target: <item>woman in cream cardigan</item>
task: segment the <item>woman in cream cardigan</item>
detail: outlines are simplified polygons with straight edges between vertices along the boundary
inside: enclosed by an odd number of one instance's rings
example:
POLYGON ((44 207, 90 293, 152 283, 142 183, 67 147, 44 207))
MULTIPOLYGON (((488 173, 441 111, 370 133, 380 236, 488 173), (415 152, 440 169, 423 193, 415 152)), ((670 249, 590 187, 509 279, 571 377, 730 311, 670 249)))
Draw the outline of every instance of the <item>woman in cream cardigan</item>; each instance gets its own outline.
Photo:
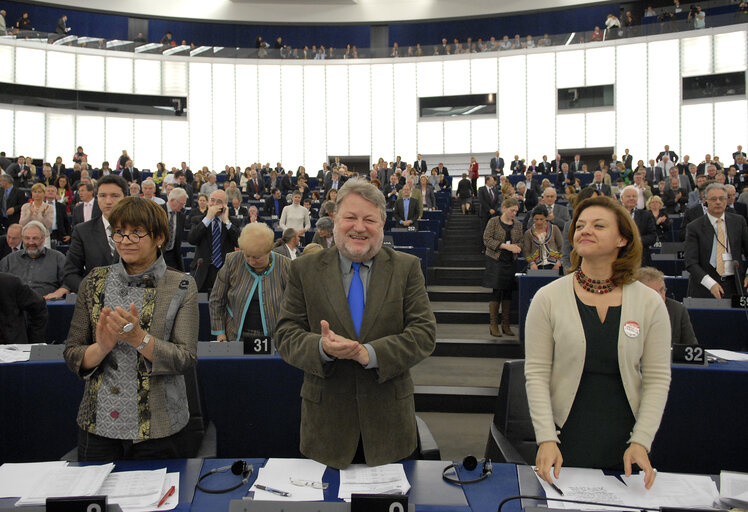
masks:
POLYGON ((636 280, 642 248, 637 229, 631 217, 616 201, 606 197, 595 197, 579 203, 572 221, 569 236, 572 245, 572 273, 544 287, 536 293, 529 309, 526 326, 526 386, 530 411, 539 448, 536 457, 537 472, 548 481, 559 476, 562 463, 572 466, 623 470, 629 476, 634 463, 645 472, 645 484, 648 489, 656 476, 647 456, 665 408, 670 379, 670 325, 668 315, 661 298, 636 280))

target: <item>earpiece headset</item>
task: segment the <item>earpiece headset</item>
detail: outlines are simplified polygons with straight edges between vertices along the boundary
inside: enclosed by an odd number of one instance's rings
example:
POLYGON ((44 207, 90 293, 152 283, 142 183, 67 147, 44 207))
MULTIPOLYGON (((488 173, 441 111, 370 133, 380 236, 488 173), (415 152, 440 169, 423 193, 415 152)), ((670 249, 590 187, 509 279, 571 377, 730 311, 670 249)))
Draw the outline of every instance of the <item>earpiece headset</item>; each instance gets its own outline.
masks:
POLYGON ((248 464, 243 460, 237 460, 231 465, 212 469, 207 473, 200 476, 196 484, 196 488, 206 493, 215 494, 220 494, 232 491, 246 484, 253 473, 253 466, 248 464), (223 489, 211 489, 203 487, 200 483, 206 478, 216 473, 228 470, 229 468, 234 475, 241 475, 242 479, 241 482, 231 487, 223 489))
POLYGON ((469 480, 460 480, 457 474, 456 468, 461 465, 468 471, 474 470, 477 466, 479 461, 474 456, 470 455, 465 457, 462 463, 453 463, 444 468, 442 474, 442 478, 448 482, 457 485, 465 485, 477 483, 490 477, 492 473, 492 464, 490 459, 481 459, 482 467, 481 476, 475 479, 469 480), (447 475, 448 472, 454 468, 456 478, 447 475))

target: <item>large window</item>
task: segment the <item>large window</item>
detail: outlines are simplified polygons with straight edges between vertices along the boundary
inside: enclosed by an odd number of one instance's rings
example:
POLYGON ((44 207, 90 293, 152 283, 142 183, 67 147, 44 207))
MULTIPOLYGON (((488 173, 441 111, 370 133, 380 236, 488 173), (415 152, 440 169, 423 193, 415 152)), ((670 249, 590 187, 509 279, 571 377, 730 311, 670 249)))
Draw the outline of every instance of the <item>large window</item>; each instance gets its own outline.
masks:
POLYGON ((732 73, 712 74, 700 76, 684 77, 682 80, 683 100, 689 100, 733 96, 745 96, 745 72, 734 72, 732 73))
POLYGON ((496 114, 496 95, 492 93, 487 94, 480 94, 433 97, 425 97, 419 98, 419 109, 421 118, 452 117, 474 115, 496 114))
POLYGON ((586 109, 602 107, 614 107, 614 85, 601 85, 599 86, 575 87, 558 89, 557 93, 558 97, 558 110, 563 110, 586 109))

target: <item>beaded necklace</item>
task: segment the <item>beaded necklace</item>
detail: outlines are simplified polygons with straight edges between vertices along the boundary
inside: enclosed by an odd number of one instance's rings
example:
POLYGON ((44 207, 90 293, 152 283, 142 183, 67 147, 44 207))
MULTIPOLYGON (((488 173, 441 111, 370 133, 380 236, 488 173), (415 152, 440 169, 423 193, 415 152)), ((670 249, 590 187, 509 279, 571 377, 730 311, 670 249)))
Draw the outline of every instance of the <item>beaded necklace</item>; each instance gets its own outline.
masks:
POLYGON ((611 292, 615 287, 615 285, 611 279, 601 280, 595 280, 590 278, 583 273, 580 266, 575 273, 575 277, 580 286, 585 290, 597 294, 605 294, 611 292))

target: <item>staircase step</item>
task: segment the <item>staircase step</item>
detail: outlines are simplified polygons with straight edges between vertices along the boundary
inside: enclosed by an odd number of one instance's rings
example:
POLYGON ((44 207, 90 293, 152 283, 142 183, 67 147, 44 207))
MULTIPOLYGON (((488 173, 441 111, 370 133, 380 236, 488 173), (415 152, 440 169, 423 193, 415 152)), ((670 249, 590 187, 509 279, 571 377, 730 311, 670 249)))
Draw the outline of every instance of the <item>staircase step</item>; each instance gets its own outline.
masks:
POLYGON ((489 413, 494 411, 496 399, 498 392, 498 387, 467 387, 445 386, 415 386, 415 407, 418 412, 489 413))
POLYGON ((493 294, 491 289, 485 288, 478 286, 444 286, 435 285, 426 287, 430 300, 436 302, 448 302, 452 301, 471 302, 488 302, 493 300, 493 294))
POLYGON ((441 254, 441 252, 435 257, 436 264, 440 266, 457 267, 474 267, 479 266, 485 262, 485 256, 479 253, 473 253, 461 254, 453 253, 441 254))
POLYGON ((485 271, 485 267, 433 267, 433 279, 429 279, 429 283, 435 285, 470 286, 481 286, 483 281, 483 275, 485 271))
POLYGON ((431 302, 432 309, 436 317, 437 322, 452 323, 458 323, 483 324, 488 325, 489 321, 489 305, 485 302, 463 302, 459 301, 443 302, 435 302, 431 302))

